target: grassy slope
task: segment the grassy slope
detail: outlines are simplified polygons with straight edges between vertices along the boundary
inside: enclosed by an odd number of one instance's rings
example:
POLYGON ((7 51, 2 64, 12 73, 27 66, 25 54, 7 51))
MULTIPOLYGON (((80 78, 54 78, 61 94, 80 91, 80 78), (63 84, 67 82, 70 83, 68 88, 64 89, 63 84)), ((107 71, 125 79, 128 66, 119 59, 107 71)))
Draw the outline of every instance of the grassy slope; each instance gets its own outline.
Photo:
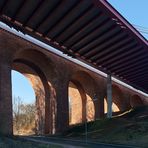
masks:
POLYGON ((63 148, 63 146, 56 145, 52 144, 40 144, 38 143, 25 141, 21 140, 17 140, 12 138, 0 137, 0 148, 21 148, 19 147, 24 148, 63 148))
MULTIPOLYGON (((138 145, 141 147, 148 147, 148 107, 141 107, 134 109, 129 112, 124 114, 119 117, 115 117, 111 119, 97 120, 98 121, 88 123, 88 139, 90 139, 94 141, 112 143, 127 144, 134 145, 138 145)), ((74 127, 64 133, 64 136, 71 138, 75 137, 76 138, 84 138, 85 136, 85 125, 81 125, 74 127)))

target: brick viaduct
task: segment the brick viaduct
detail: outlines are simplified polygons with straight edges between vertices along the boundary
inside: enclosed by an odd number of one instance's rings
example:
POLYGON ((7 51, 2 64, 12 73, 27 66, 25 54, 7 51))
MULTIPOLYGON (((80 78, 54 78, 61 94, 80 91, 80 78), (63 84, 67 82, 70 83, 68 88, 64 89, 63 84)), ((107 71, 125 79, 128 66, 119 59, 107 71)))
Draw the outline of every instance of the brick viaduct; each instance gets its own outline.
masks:
MULTIPOLYGON (((68 127, 70 123, 69 114, 69 98, 72 98, 71 102, 78 104, 77 96, 75 92, 77 88, 80 95, 81 109, 78 107, 73 107, 72 114, 80 114, 81 121, 76 121, 75 117, 71 120, 71 124, 85 121, 86 111, 86 102, 89 101, 88 105, 90 109, 90 113, 88 110, 87 116, 88 120, 93 120, 105 117, 105 108, 104 104, 106 96, 107 88, 107 82, 106 78, 91 71, 77 64, 67 60, 44 49, 32 43, 1 29, 0 32, 0 134, 9 135, 13 135, 12 110, 12 101, 11 78, 11 70, 15 70, 23 74, 31 83, 36 95, 36 104, 37 110, 36 117, 37 115, 36 127, 39 134, 52 134, 60 132, 64 130, 68 127), (72 92, 68 94, 70 90, 72 92)), ((114 82, 112 82, 113 90, 112 94, 113 98, 113 103, 118 107, 119 111, 124 111, 136 106, 148 104, 146 97, 125 87, 114 82)))

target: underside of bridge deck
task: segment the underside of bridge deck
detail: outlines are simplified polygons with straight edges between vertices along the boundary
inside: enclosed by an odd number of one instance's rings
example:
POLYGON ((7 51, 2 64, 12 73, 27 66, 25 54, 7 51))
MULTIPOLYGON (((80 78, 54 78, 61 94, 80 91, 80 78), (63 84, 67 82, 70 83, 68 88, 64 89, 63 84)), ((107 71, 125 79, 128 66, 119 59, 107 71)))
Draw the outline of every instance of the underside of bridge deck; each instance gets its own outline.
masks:
POLYGON ((56 48, 66 54, 73 57, 83 61, 107 73, 110 73, 114 76, 139 89, 143 91, 148 92, 148 50, 148 42, 121 16, 107 1, 101 0, 50 0, 46 1, 38 0, 34 1, 34 0, 27 1, 21 0, 0 0, 0 20, 10 26, 24 33, 24 34, 28 34, 56 48))
POLYGON ((4 29, 0 29, 0 134, 9 135, 13 135, 12 111, 11 70, 14 69, 28 76, 35 90, 38 110, 38 124, 39 134, 54 134, 62 131, 68 128, 71 124, 75 124, 86 121, 91 121, 105 116, 104 114, 107 108, 104 102, 108 100, 106 104, 110 104, 108 108, 110 111, 110 118, 112 113, 121 112, 140 105, 148 105, 147 98, 143 95, 117 84, 111 80, 112 76, 116 77, 129 84, 145 92, 148 92, 148 42, 110 5, 107 1, 101 0, 50 0, 46 1, 40 0, 31 0, 27 1, 23 0, 0 0, 0 20, 15 29, 38 39, 72 57, 82 61, 108 74, 110 79, 101 76, 90 70, 50 52, 47 50, 13 34, 4 29), (80 104, 78 113, 73 110, 72 102, 80 104), (107 83, 109 90, 107 94, 107 83), (28 75, 31 74, 32 78, 28 75))

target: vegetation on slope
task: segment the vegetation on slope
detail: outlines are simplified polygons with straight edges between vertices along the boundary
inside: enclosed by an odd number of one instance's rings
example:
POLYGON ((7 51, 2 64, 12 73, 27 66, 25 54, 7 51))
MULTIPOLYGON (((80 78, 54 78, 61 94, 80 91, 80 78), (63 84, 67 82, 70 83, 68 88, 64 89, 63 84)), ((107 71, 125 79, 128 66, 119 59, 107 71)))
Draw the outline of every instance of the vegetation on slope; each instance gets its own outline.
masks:
MULTIPOLYGON (((142 106, 144 107, 140 107, 133 109, 129 110, 131 111, 126 112, 120 116, 115 117, 111 119, 109 119, 97 120, 93 122, 89 122, 87 125, 87 131, 88 139, 92 141, 99 142, 115 143, 122 144, 138 145, 141 147, 147 147, 148 141, 147 142, 148 136, 148 107, 146 106, 142 106)), ((79 125, 72 128, 67 131, 63 134, 65 137, 74 138, 81 138, 85 139, 86 129, 86 127, 84 123, 83 125, 79 125)))
POLYGON ((0 137, 0 148, 21 148, 19 147, 24 148, 62 148, 64 147, 59 145, 53 144, 41 144, 34 142, 27 141, 18 139, 4 137, 0 137))

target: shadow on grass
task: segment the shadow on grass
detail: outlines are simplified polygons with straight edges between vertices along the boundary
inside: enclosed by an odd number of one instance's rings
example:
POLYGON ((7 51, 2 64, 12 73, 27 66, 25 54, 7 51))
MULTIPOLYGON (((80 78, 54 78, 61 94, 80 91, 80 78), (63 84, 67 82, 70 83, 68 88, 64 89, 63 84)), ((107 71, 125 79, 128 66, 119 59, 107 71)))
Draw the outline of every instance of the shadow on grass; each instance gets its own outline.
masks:
POLYGON ((0 148, 21 148, 19 147, 24 148, 63 148, 63 146, 55 145, 57 144, 40 144, 35 142, 31 142, 26 140, 18 139, 20 138, 10 137, 4 137, 0 136, 0 148))
MULTIPOLYGON (((141 147, 147 147, 148 143, 148 139, 147 141, 148 135, 148 106, 144 106, 140 107, 134 108, 129 111, 127 111, 120 116, 117 116, 111 119, 106 119, 98 120, 91 122, 87 123, 87 135, 89 140, 97 142, 103 142, 119 144, 125 144, 138 145, 141 147)), ((86 128, 85 124, 80 124, 82 125, 75 126, 64 132, 62 136, 67 137, 65 138, 70 138, 85 139, 85 134, 86 128)))

